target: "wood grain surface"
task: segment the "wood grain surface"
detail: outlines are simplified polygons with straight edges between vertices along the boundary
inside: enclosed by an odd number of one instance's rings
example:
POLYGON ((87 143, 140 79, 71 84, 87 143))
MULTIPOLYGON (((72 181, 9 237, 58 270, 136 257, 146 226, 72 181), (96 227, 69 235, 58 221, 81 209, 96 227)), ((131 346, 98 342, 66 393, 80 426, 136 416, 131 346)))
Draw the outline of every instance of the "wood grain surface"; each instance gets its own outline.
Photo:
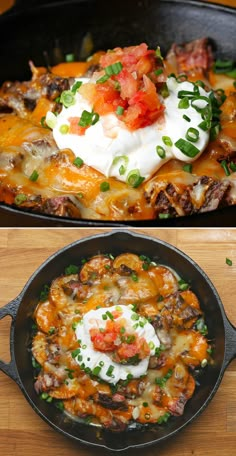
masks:
MULTIPOLYGON (((10 456, 38 456, 42 454, 50 456, 101 456, 107 452, 91 449, 64 438, 43 421, 33 410, 15 383, 0 371, 0 454, 10 456)), ((233 361, 226 371, 222 382, 214 398, 201 416, 177 436, 161 445, 151 447, 143 451, 131 450, 124 453, 129 455, 188 456, 236 456, 236 361, 233 361)), ((0 306, 4 305, 17 296, 30 276, 40 264, 58 249, 78 239, 97 233, 108 231, 104 229, 79 229, 0 229, 0 306)), ((133 231, 143 232, 168 242, 185 252, 205 270, 215 286, 222 300, 228 316, 232 323, 236 326, 236 229, 141 229, 133 231), (234 261, 232 266, 226 265, 226 257, 234 261)), ((7 317, 0 321, 0 359, 9 360, 9 336, 10 318, 7 317)))

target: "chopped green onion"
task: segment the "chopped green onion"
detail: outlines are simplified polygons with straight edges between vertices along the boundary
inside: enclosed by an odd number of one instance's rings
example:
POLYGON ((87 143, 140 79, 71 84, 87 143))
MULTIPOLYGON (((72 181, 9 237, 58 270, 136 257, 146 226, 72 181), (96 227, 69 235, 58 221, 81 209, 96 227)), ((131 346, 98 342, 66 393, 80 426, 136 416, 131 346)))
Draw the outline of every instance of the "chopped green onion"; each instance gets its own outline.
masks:
POLYGON ((178 104, 178 108, 181 109, 185 109, 189 108, 189 99, 186 97, 185 97, 181 99, 178 104))
POLYGON ((100 361, 99 364, 102 368, 104 365, 104 361, 100 361))
POLYGON ((56 126, 57 120, 57 119, 54 113, 50 112, 49 110, 46 115, 46 117, 45 121, 49 128, 52 129, 56 126))
POLYGON ((169 412, 166 412, 166 413, 158 418, 157 422, 158 424, 162 424, 167 422, 171 415, 169 412))
POLYGON ((81 117, 79 121, 78 125, 82 127, 87 127, 89 126, 94 125, 98 122, 99 118, 99 114, 95 112, 89 112, 86 110, 84 110, 81 115, 81 117))
POLYGON ((47 124, 46 123, 46 116, 42 116, 44 117, 41 117, 40 122, 41 126, 44 128, 49 128, 47 124))
POLYGON ((15 204, 20 205, 28 199, 26 195, 22 193, 20 193, 17 195, 16 196, 14 200, 15 204))
POLYGON ((184 117, 182 118, 188 122, 191 122, 191 120, 188 116, 184 114, 182 117, 184 117))
POLYGON ((73 164, 79 168, 84 164, 83 158, 82 160, 80 157, 76 157, 76 158, 73 162, 73 164))
POLYGON ((166 153, 164 148, 162 146, 158 145, 157 147, 156 145, 156 151, 160 158, 164 159, 166 157, 166 153))
POLYGON ((38 170, 34 170, 30 176, 29 179, 33 182, 37 181, 37 180, 39 176, 38 172, 36 171, 38 170))
POLYGON ((148 402, 143 402, 142 406, 143 404, 143 407, 148 407, 149 403, 148 405, 148 402))
POLYGON ((156 377, 155 379, 155 383, 161 387, 164 387, 168 379, 172 376, 173 372, 173 370, 171 369, 169 369, 166 375, 162 377, 156 377))
POLYGON ((124 164, 121 165, 119 169, 119 173, 120 175, 124 175, 126 171, 129 159, 128 158, 126 155, 121 155, 123 156, 119 156, 115 157, 112 163, 114 165, 115 165, 120 161, 124 161, 124 164))
POLYGON ((227 258, 226 259, 226 264, 230 266, 232 266, 233 263, 231 259, 227 258))
POLYGON ((169 95, 169 91, 168 87, 166 83, 163 83, 163 84, 160 90, 160 94, 161 94, 163 98, 167 98, 169 95))
POLYGON ((96 376, 98 376, 101 370, 101 366, 97 366, 92 370, 92 374, 96 376))
POLYGON ((192 164, 185 164, 184 166, 183 164, 183 169, 185 172, 192 173, 192 164))
POLYGON ((195 128, 190 127, 187 131, 185 136, 187 137, 185 138, 191 142, 197 142, 199 138, 199 131, 195 128))
POLYGON ((219 133, 220 129, 220 125, 219 123, 215 123, 217 124, 213 125, 210 131, 210 140, 212 141, 216 139, 219 133))
POLYGON ((139 315, 137 313, 133 313, 131 316, 131 319, 135 321, 139 319, 139 315))
POLYGON ((121 165, 119 169, 119 173, 120 175, 124 175, 126 171, 126 167, 123 165, 121 165))
POLYGON ((200 96, 193 98, 191 101, 191 105, 197 112, 201 113, 209 104, 209 98, 208 98, 204 96, 200 96), (207 103, 203 106, 199 106, 197 103, 198 101, 202 101, 201 100, 205 101, 207 103))
POLYGON ((236 170, 236 163, 232 162, 231 162, 229 166, 232 172, 235 172, 236 170))
POLYGON ((34 368, 35 369, 41 369, 41 365, 38 363, 34 357, 32 357, 32 365, 34 368))
POLYGON ((50 327, 49 331, 48 332, 49 335, 53 335, 55 332, 55 327, 50 327))
POLYGON ((106 372, 106 375, 109 377, 111 377, 114 369, 114 366, 110 365, 106 372))
POLYGON ((135 169, 130 171, 127 177, 127 182, 131 187, 136 188, 146 179, 144 177, 140 176, 140 173, 138 169, 135 169))
POLYGON ((176 73, 170 73, 168 76, 168 78, 172 78, 171 77, 177 80, 177 78, 175 74, 176 73))
POLYGON ((228 77, 235 78, 236 78, 236 68, 231 71, 225 73, 228 77))
POLYGON ((65 60, 67 63, 70 62, 74 62, 75 60, 75 55, 72 53, 68 54, 65 55, 65 60))
POLYGON ((123 115, 124 111, 124 108, 122 106, 118 106, 116 110, 116 114, 119 116, 123 115))
POLYGON ((82 81, 76 81, 73 85, 71 89, 71 91, 74 95, 76 93, 79 88, 80 88, 83 83, 82 81))
POLYGON ((205 87, 205 85, 203 81, 202 80, 199 80, 195 81, 195 84, 203 88, 205 87))
POLYGON ((194 158, 200 151, 198 148, 189 142, 181 138, 175 143, 175 146, 185 155, 189 157, 194 158))
POLYGON ((49 396, 48 393, 44 392, 42 394, 41 392, 40 398, 44 400, 48 399, 49 396))
POLYGON ((118 81, 114 81, 114 86, 115 90, 120 91, 121 89, 120 83, 118 81))
POLYGON ((176 79, 179 83, 187 80, 188 79, 187 75, 183 73, 184 74, 179 74, 176 79))
POLYGON ((230 72, 234 67, 234 61, 232 60, 225 60, 225 61, 218 59, 220 60, 216 60, 213 66, 213 72, 216 73, 223 73, 230 72))
POLYGON ((135 338, 136 340, 135 335, 131 334, 133 335, 128 335, 125 341, 127 344, 132 344, 135 340, 135 338))
POLYGON ((220 164, 221 166, 224 170, 226 176, 229 176, 230 174, 230 173, 226 160, 222 160, 220 164))
POLYGON ((166 219, 170 218, 170 214, 168 213, 159 213, 158 215, 159 219, 166 219))
POLYGON ((158 76, 163 73, 163 69, 161 68, 160 68, 156 70, 155 69, 154 73, 157 77, 158 76))
POLYGON ((216 90, 216 92, 217 96, 221 98, 221 102, 223 103, 226 99, 226 97, 224 89, 219 88, 219 89, 216 90))
POLYGON ((198 331, 204 336, 206 336, 208 332, 207 325, 206 325, 204 320, 203 318, 199 318, 199 320, 197 320, 195 325, 198 331))
POLYGON ((105 181, 101 183, 100 186, 100 191, 105 192, 109 190, 110 188, 110 184, 107 182, 105 181))
POLYGON ((137 274, 133 272, 131 275, 131 277, 134 282, 138 282, 138 278, 137 274))
POLYGON ((172 146, 173 144, 173 143, 170 137, 168 136, 163 136, 162 139, 163 143, 167 146, 172 146))
POLYGON ((188 98, 186 99, 190 99, 194 97, 195 97, 195 93, 192 91, 182 90, 178 92, 178 98, 183 99, 188 98))
POLYGON ((66 275, 77 274, 79 269, 78 266, 72 264, 70 265, 69 266, 65 268, 65 273, 66 275))
POLYGON ((110 65, 105 68, 105 72, 109 77, 113 75, 118 75, 121 71, 123 67, 123 66, 121 62, 117 62, 115 63, 110 65))
POLYGON ((69 126, 65 124, 64 124, 60 126, 59 131, 61 134, 67 134, 69 130, 69 126))
POLYGON ((114 320, 114 318, 113 314, 109 311, 107 311, 106 314, 108 317, 109 318, 112 320, 114 320))
POLYGON ((45 284, 43 288, 40 293, 40 301, 44 302, 45 301, 48 299, 49 292, 50 290, 49 286, 45 284))
POLYGON ((80 352, 80 348, 76 348, 78 349, 73 350, 71 354, 72 358, 76 358, 79 354, 80 352))
POLYGON ((65 410, 64 409, 64 405, 63 401, 57 401, 55 404, 56 407, 61 411, 65 410))
POLYGON ((181 278, 178 282, 179 288, 181 291, 185 291, 186 290, 189 288, 189 284, 187 283, 182 279, 181 278))
POLYGON ((211 121, 209 120, 204 120, 197 126, 200 128, 204 131, 208 131, 211 127, 211 121))
POLYGON ((106 82, 109 78, 109 76, 105 74, 105 75, 99 78, 96 82, 96 84, 98 84, 106 82))
POLYGON ((133 375, 130 373, 128 374, 127 375, 126 379, 128 380, 132 380, 133 379, 133 375))
POLYGON ((71 92, 73 91, 67 90, 65 91, 63 91, 60 98, 60 102, 64 105, 63 106, 67 108, 75 104, 75 102, 76 102, 74 93, 71 92))
POLYGON ((158 46, 155 52, 157 58, 161 59, 162 61, 163 59, 161 52, 160 47, 158 46))

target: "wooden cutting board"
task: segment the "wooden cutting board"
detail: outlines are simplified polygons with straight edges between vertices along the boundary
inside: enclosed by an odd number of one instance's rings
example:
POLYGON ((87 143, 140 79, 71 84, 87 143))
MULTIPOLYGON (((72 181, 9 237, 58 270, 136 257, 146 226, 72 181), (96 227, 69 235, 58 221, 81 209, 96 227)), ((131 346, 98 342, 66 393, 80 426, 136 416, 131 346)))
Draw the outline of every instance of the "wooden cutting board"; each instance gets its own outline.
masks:
MULTIPOLYGON (((44 454, 48 456, 101 456, 106 453, 79 445, 65 438, 53 430, 34 412, 16 384, 0 371, 0 454, 10 456, 40 456, 44 454)), ((129 451, 123 454, 146 456, 223 456, 236 456, 236 361, 233 361, 226 371, 222 382, 214 398, 202 415, 192 424, 183 430, 179 435, 159 446, 154 446, 141 451, 129 451)), ((76 240, 89 235, 106 231, 105 229, 61 229, 0 229, 0 307, 17 296, 30 276, 41 263, 50 255, 58 249, 76 240)), ((190 256, 203 268, 210 278, 218 291, 231 322, 236 326, 236 229, 141 229, 137 230, 166 241, 176 246, 190 256), (230 258, 233 262, 232 266, 226 265, 226 258, 230 258)), ((9 359, 8 347, 10 318, 6 317, 0 323, 0 358, 5 360, 9 359)))

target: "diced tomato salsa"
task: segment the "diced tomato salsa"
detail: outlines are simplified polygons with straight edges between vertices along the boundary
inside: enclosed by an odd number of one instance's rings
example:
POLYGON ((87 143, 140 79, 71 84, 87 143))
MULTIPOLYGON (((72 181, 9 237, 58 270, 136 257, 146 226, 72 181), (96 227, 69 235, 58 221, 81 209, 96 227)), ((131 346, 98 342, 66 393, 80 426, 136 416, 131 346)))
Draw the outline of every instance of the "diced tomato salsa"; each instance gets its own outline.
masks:
POLYGON ((119 363, 129 362, 133 360, 138 362, 146 357, 150 354, 150 348, 145 339, 134 332, 130 332, 126 330, 127 324, 125 319, 119 319, 118 321, 114 320, 108 320, 106 323, 105 328, 94 328, 90 329, 90 336, 95 350, 108 353, 110 352, 113 360, 119 363))
POLYGON ((96 83, 86 83, 81 86, 79 90, 82 96, 92 104, 94 112, 103 115, 110 113, 115 113, 120 120, 124 122, 128 129, 133 130, 148 126, 155 122, 164 110, 164 105, 161 100, 158 93, 165 79, 164 71, 162 62, 154 50, 149 50, 147 44, 143 43, 139 45, 123 48, 117 48, 102 55, 99 62, 101 70, 95 73, 96 83), (108 71, 114 64, 120 67, 118 71, 107 76, 108 71))

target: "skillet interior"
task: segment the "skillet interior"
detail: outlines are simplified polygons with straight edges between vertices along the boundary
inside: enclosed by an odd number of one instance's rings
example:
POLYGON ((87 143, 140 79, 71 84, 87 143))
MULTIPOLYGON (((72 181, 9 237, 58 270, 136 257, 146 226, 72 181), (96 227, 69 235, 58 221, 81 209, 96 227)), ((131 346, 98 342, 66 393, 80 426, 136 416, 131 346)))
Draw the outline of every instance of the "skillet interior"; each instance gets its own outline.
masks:
MULTIPOLYGON (((118 45, 125 46, 145 41, 151 46, 155 47, 158 43, 164 53, 169 49, 172 43, 176 41, 180 43, 204 36, 209 36, 217 50, 217 54, 222 57, 236 59, 236 51, 232 37, 235 33, 236 10, 196 1, 179 0, 128 0, 120 0, 115 7, 111 2, 104 0, 71 0, 54 2, 47 5, 22 1, 18 5, 29 5, 21 11, 19 7, 0 18, 0 61, 4 63, 1 67, 0 81, 30 78, 28 63, 29 59, 33 60, 36 65, 45 65, 48 61, 52 64, 56 62, 54 55, 58 55, 58 50, 64 54, 73 52, 78 55, 80 43, 85 33, 89 30, 92 34, 95 46, 94 50, 111 48, 118 45), (48 57, 45 61, 45 50, 48 57), (22 27, 23 22, 27 27, 22 27)), ((28 215, 26 211, 8 210, 8 206, 0 205, 0 216, 7 218, 5 226, 14 226, 18 224, 22 226, 44 226, 49 225, 58 226, 62 225, 73 226, 110 226, 110 222, 79 220, 60 220, 56 217, 46 216, 28 215), (18 220, 21 213, 22 219, 18 220)), ((141 225, 158 226, 236 226, 236 208, 227 208, 222 210, 211 213, 187 217, 165 221, 142 221, 141 225)), ((128 225, 139 226, 140 222, 128 221, 128 225)), ((112 226, 119 226, 121 222, 114 222, 112 226)))
POLYGON ((79 241, 66 247, 48 259, 36 272, 29 281, 22 293, 22 300, 17 314, 14 331, 14 349, 15 359, 21 383, 21 388, 36 412, 57 430, 70 437, 88 444, 101 446, 118 451, 131 447, 145 446, 166 439, 177 432, 203 410, 216 391, 223 375, 225 354, 225 331, 223 306, 217 293, 207 276, 191 259, 177 249, 161 241, 153 239, 147 236, 137 234, 122 230, 99 235, 79 241), (202 308, 206 314, 206 321, 209 331, 209 338, 215 343, 214 366, 206 368, 199 380, 200 384, 196 389, 194 396, 187 405, 183 417, 173 418, 164 426, 142 430, 132 430, 119 434, 106 431, 102 431, 99 440, 97 436, 97 428, 81 424, 68 418, 51 405, 39 399, 35 392, 33 387, 31 357, 28 349, 32 322, 31 315, 42 287, 63 272, 64 268, 70 264, 77 264, 81 258, 88 257, 100 252, 118 254, 125 251, 129 251, 139 254, 144 254, 175 269, 183 278, 191 283, 191 288, 198 295, 202 308))

